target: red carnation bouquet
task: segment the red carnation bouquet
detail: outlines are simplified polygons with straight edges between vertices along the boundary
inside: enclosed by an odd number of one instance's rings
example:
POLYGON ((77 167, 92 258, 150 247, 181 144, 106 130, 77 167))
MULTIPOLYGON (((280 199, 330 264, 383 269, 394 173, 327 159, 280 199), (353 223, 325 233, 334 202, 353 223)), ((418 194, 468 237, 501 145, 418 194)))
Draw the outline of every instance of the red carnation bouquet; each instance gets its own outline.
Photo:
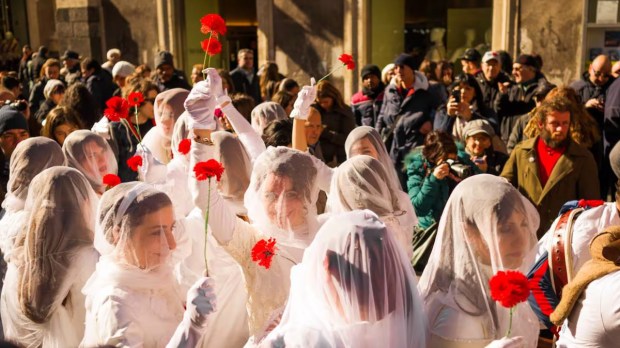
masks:
MULTIPOLYGON (((203 67, 205 69, 209 66, 211 57, 222 52, 222 45, 218 38, 226 34, 227 30, 226 24, 223 18, 217 14, 207 14, 200 19, 202 33, 208 35, 209 37, 201 42, 201 48, 205 53, 203 67), (209 60, 207 63, 207 56, 209 56, 209 60)), ((206 78, 203 72, 203 78, 206 78)))
POLYGON ((526 276, 521 272, 507 270, 509 271, 500 271, 490 279, 489 284, 492 299, 500 303, 504 307, 510 309, 510 319, 506 337, 510 337, 511 332, 513 312, 515 311, 516 305, 527 300, 530 292, 528 280, 526 276))
POLYGON ((105 186, 106 184, 107 189, 109 189, 116 186, 121 183, 121 181, 120 177, 114 174, 107 174, 103 176, 102 181, 105 186))
POLYGON ((266 240, 264 239, 259 240, 253 247, 251 251, 251 256, 253 261, 259 264, 257 265, 270 269, 273 257, 277 255, 282 257, 288 260, 294 264, 296 264, 296 262, 289 258, 283 255, 276 253, 277 249, 276 244, 276 238, 270 238, 266 240))
POLYGON ((356 65, 354 60, 352 56, 348 54, 341 54, 338 59, 342 64, 333 69, 326 75, 321 78, 317 83, 325 79, 332 74, 338 70, 346 66, 347 70, 354 70, 356 65))
POLYGON ((207 249, 208 226, 210 206, 211 184, 211 180, 214 176, 219 183, 220 180, 225 168, 217 161, 213 159, 209 159, 208 161, 196 163, 193 169, 197 180, 200 181, 209 180, 208 191, 208 195, 207 208, 205 216, 205 232, 204 253, 205 271, 205 275, 208 276, 207 249))

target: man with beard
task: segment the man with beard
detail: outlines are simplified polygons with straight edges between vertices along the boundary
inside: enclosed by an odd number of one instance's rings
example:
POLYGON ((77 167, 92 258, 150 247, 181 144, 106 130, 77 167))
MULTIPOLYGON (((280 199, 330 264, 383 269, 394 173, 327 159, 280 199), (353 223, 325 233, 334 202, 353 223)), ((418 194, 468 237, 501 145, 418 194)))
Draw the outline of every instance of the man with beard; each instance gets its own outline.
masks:
POLYGON ((524 141, 515 147, 501 174, 535 205, 540 215, 540 226, 537 233, 539 238, 547 231, 564 203, 571 200, 582 199, 599 199, 599 183, 597 173, 596 164, 590 151, 574 142, 570 136, 570 128, 572 116, 570 102, 564 98, 558 97, 543 102, 533 116, 538 125, 539 135, 524 141))
POLYGON ((377 65, 367 65, 362 68, 361 73, 362 82, 363 86, 362 90, 352 96, 351 107, 354 114, 357 125, 362 125, 374 127, 380 110, 382 106, 385 86, 381 80, 381 71, 377 65))

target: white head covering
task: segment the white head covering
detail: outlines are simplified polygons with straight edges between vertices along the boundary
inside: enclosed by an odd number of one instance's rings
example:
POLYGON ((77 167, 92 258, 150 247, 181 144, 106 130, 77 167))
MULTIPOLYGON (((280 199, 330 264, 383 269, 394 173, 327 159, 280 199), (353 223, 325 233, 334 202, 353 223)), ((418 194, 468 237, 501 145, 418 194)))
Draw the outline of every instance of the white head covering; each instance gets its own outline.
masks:
POLYGON ((31 180, 38 174, 45 169, 55 166, 64 166, 66 161, 61 148, 55 141, 45 137, 33 137, 20 142, 16 147, 11 156, 9 180, 7 186, 7 193, 1 206, 8 211, 15 211, 23 209, 31 180))
POLYGON ((119 76, 124 77, 126 77, 134 73, 135 69, 134 65, 126 61, 118 61, 114 66, 112 69, 112 76, 115 77, 119 76))
POLYGON ((161 133, 169 141, 173 133, 174 125, 180 116, 185 112, 184 103, 190 92, 181 88, 174 88, 160 93, 156 96, 154 106, 154 117, 156 122, 156 126, 161 133), (172 120, 170 129, 165 128, 165 122, 171 120, 172 120))
POLYGON ((302 263, 294 266, 291 272, 291 289, 287 306, 280 323, 266 339, 275 346, 308 347, 425 347, 426 329, 422 303, 416 289, 416 279, 406 255, 397 245, 386 227, 373 212, 366 210, 346 213, 333 216, 322 226, 311 246, 306 249, 302 263))
POLYGON ((171 138, 171 149, 175 158, 183 155, 178 152, 178 147, 181 141, 188 138, 190 133, 190 122, 191 118, 187 112, 183 112, 176 121, 171 138))
POLYGON ((255 161, 250 181, 250 185, 244 197, 244 205, 251 208, 248 212, 248 217, 259 230, 268 236, 277 238, 279 244, 287 245, 303 249, 311 242, 318 228, 316 208, 316 201, 318 197, 318 187, 316 182, 317 170, 312 159, 309 154, 285 147, 269 147, 255 161), (275 180, 284 186, 283 190, 268 190, 268 184, 275 180))
POLYGON ((82 248, 92 246, 93 240, 95 210, 98 199, 85 177, 76 169, 64 167, 52 167, 43 171, 32 180, 30 187, 25 209, 29 214, 29 221, 17 237, 13 260, 18 267, 22 267, 18 279, 18 297, 23 314, 35 323, 43 323, 49 320, 56 306, 65 299, 68 287, 64 279, 74 280, 74 276, 69 275, 70 269, 77 273, 79 268, 71 267, 75 257, 82 248))
POLYGON ((244 147, 238 138, 229 132, 221 131, 211 133, 211 138, 215 146, 217 160, 222 164, 225 169, 218 186, 219 191, 223 198, 231 202, 236 206, 243 207, 244 194, 249 186, 252 167, 250 159, 244 147))
POLYGON ((258 134, 262 136, 264 130, 268 124, 274 121, 279 120, 288 119, 286 112, 280 104, 273 102, 263 102, 254 108, 251 113, 251 124, 254 129, 258 134))
POLYGON ((60 86, 64 87, 64 86, 63 82, 57 79, 52 79, 48 80, 44 88, 43 94, 46 99, 49 99, 51 94, 54 90, 56 87, 60 86))
MULTIPOLYGON (((457 186, 449 198, 440 220, 435 243, 428 263, 421 277, 419 287, 420 293, 425 303, 431 333, 450 340, 463 339, 455 333, 435 332, 432 318, 437 318, 442 308, 446 307, 468 316, 481 323, 487 340, 499 339, 506 334, 509 321, 509 311, 490 298, 489 279, 500 270, 517 270, 526 275, 535 260, 537 240, 536 234, 539 224, 539 216, 534 206, 524 197, 505 179, 491 175, 481 174, 466 179, 457 186), (450 334, 458 336, 445 337, 450 334)), ((527 303, 520 303, 514 313, 512 331, 514 336, 522 336, 536 340, 538 335, 538 321, 527 303)))
POLYGON ((103 182, 103 177, 107 174, 117 174, 118 168, 115 156, 106 140, 96 133, 86 130, 78 130, 71 133, 65 140, 62 148, 66 158, 68 166, 78 169, 89 181, 95 192, 102 194, 106 188, 103 182))

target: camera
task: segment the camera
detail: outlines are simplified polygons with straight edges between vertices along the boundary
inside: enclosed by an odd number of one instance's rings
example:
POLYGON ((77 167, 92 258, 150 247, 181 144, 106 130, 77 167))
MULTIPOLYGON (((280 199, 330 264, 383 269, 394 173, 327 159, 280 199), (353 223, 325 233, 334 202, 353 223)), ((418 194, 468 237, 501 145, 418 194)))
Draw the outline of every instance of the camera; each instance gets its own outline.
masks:
POLYGON ((460 90, 455 88, 456 89, 452 90, 451 95, 454 99, 456 103, 460 103, 461 101, 461 92, 460 90))
POLYGON ((445 161, 450 167, 450 172, 457 177, 461 179, 464 179, 472 175, 473 172, 471 166, 467 165, 455 160, 449 159, 445 161))
POLYGON ((20 112, 24 112, 27 108, 28 106, 28 102, 25 100, 14 100, 16 101, 7 100, 6 102, 5 100, 5 105, 8 105, 15 110, 20 112))

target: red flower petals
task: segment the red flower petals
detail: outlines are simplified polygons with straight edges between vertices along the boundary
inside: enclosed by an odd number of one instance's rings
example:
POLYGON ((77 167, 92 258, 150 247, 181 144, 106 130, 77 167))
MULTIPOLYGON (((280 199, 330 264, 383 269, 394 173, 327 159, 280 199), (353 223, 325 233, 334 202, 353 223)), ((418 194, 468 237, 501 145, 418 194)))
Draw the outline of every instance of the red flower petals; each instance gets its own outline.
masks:
POLYGON ((269 238, 268 240, 263 239, 258 241, 254 246, 251 251, 251 256, 253 261, 258 263, 258 265, 262 266, 269 270, 272 260, 275 255, 277 249, 275 245, 277 241, 273 238, 269 238))
POLYGON ((103 178, 103 184, 109 187, 113 187, 121 183, 121 181, 120 177, 114 174, 105 174, 103 178))
POLYGON ((491 278, 489 282, 492 299, 500 303, 504 307, 511 308, 518 304, 518 303, 526 301, 530 293, 529 289, 528 280, 526 276, 520 272, 516 271, 500 271, 491 278))
POLYGON ((214 111, 214 115, 216 118, 220 118, 224 116, 224 115, 221 109, 219 108, 215 108, 214 111))
POLYGON ((182 139, 178 146, 178 152, 184 155, 188 154, 191 148, 191 140, 189 139, 182 139))
POLYGON ((341 54, 338 59, 346 66, 348 70, 353 70, 355 67, 355 61, 354 61, 352 56, 348 54, 341 54))
POLYGON ((213 159, 209 159, 208 161, 196 163, 194 170, 197 180, 202 181, 206 180, 214 176, 215 176, 218 182, 219 182, 224 171, 224 167, 217 161, 213 159))
POLYGON ((129 166, 131 170, 136 171, 138 170, 138 167, 143 165, 143 160, 141 156, 136 155, 134 156, 133 156, 126 161, 127 165, 129 166))
POLYGON ((133 92, 128 95, 127 101, 128 100, 129 107, 139 107, 144 101, 144 97, 142 93, 140 92, 133 92))
POLYGON ((220 42, 215 37, 211 37, 211 38, 203 40, 201 43, 202 50, 206 52, 208 55, 213 56, 220 53, 222 50, 222 46, 220 42))
POLYGON ((209 33, 215 37, 218 37, 218 35, 225 35, 227 30, 226 24, 224 20, 220 15, 216 14, 207 14, 200 19, 201 27, 201 32, 205 34, 209 34, 209 33))
POLYGON ((104 110, 104 114, 110 121, 117 122, 121 119, 127 119, 129 112, 129 103, 124 99, 118 96, 113 96, 115 97, 110 98, 106 103, 107 108, 104 110))

